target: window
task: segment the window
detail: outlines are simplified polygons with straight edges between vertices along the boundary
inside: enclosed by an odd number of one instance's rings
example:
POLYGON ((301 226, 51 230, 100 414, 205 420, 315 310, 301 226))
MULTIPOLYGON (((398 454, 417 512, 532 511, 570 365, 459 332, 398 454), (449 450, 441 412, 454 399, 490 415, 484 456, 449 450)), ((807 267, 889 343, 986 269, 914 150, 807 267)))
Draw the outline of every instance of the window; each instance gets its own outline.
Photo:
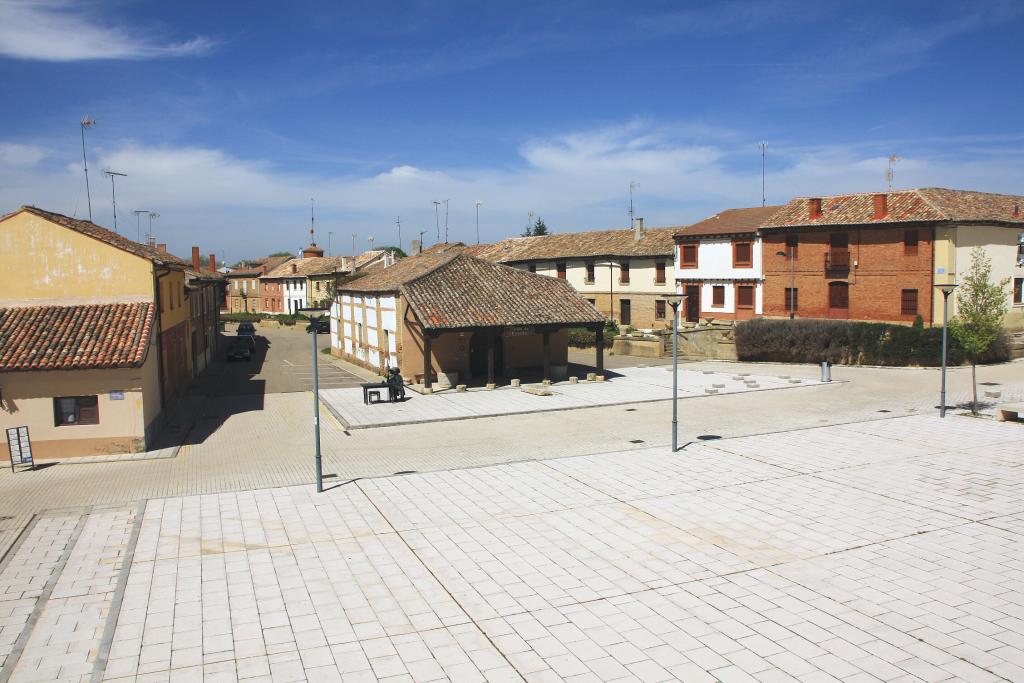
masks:
POLYGON ((664 320, 666 317, 666 301, 659 299, 655 299, 655 319, 660 320, 664 320))
POLYGON ((666 280, 665 269, 665 261, 656 261, 655 266, 655 284, 665 284, 666 280))
POLYGON ((918 290, 914 289, 903 289, 901 295, 901 314, 905 316, 910 316, 917 315, 918 311, 918 290))
POLYGON ((752 257, 753 247, 751 242, 747 241, 741 241, 739 242, 733 242, 733 267, 752 267, 752 257))
POLYGON ((748 309, 754 308, 755 292, 753 285, 737 285, 736 302, 737 308, 748 309))
POLYGON ((98 398, 95 394, 91 396, 59 397, 53 399, 55 426, 86 425, 92 425, 99 424, 98 398))
POLYGON ((629 284, 630 280, 630 265, 629 261, 622 261, 620 264, 620 284, 629 284))
POLYGON ((560 279, 566 279, 567 275, 567 267, 565 262, 556 262, 557 277, 560 279))
POLYGON ((532 263, 531 263, 529 264, 528 265, 528 269, 530 273, 536 273, 536 264, 532 263))
POLYGON ((717 307, 724 307, 725 303, 725 287, 722 285, 716 285, 712 287, 712 306, 717 307))
POLYGON ((1014 278, 1013 285, 1013 303, 1018 305, 1020 304, 1024 304, 1024 278, 1014 278))
POLYGON ((594 299, 588 298, 587 300, 591 305, 595 305, 596 307, 596 300, 594 299))
POLYGON ((631 301, 627 299, 620 299, 620 323, 623 325, 631 325, 631 301))
POLYGON ((595 265, 593 261, 589 261, 585 263, 586 271, 586 283, 595 283, 595 265))
POLYGON ((784 305, 786 311, 792 313, 796 311, 798 307, 798 288, 787 288, 785 290, 785 298, 784 305))
POLYGON ((785 250, 787 258, 797 259, 798 255, 799 239, 798 235, 787 235, 785 238, 785 250))
POLYGON ((909 256, 918 256, 918 234, 917 230, 906 230, 904 234, 904 255, 909 256))
POLYGON ((698 244, 685 244, 681 246, 681 268, 698 268, 698 244))

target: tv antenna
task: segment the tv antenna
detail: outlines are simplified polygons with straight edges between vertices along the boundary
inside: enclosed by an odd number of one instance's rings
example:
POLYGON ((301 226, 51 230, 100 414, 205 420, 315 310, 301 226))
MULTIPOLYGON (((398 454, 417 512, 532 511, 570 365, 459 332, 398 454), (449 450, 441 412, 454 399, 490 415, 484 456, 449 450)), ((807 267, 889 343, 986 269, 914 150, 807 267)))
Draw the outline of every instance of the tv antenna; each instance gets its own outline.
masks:
POLYGON ((356 249, 356 245, 357 233, 351 233, 352 241, 352 250, 353 266, 354 268, 355 261, 357 254, 356 249))
POLYGON ((440 242, 439 212, 440 201, 435 200, 431 203, 433 203, 435 207, 435 216, 436 238, 436 242, 440 242))
POLYGON ((117 232, 116 196, 115 187, 115 177, 126 177, 128 174, 113 171, 109 169, 104 169, 104 174, 110 177, 112 188, 113 219, 114 225, 114 231, 117 232))
POLYGON ((397 216, 395 222, 397 226, 398 236, 398 247, 401 251, 402 247, 401 222, 400 216, 397 216))
POLYGON ((370 251, 374 250, 373 249, 373 245, 375 240, 375 237, 371 235, 367 238, 369 242, 370 247, 370 251))
POLYGON ((631 181, 629 184, 629 189, 630 199, 629 206, 630 228, 634 227, 635 220, 634 215, 634 204, 633 200, 634 190, 639 187, 639 183, 635 181, 631 181))
POLYGON ((153 218, 159 218, 161 214, 151 211, 148 212, 149 220, 149 228, 148 241, 151 247, 154 241, 152 226, 153 218))
POLYGON ((476 240, 477 244, 480 244, 479 227, 479 212, 481 207, 483 203, 480 199, 475 201, 476 215, 476 240))
POLYGON ((83 165, 87 191, 88 212, 90 222, 92 221, 91 204, 91 197, 89 183, 85 139, 85 130, 96 125, 96 119, 90 119, 86 114, 80 122, 83 158, 83 165))
POLYGON ((448 233, 449 199, 445 199, 443 202, 445 206, 445 232, 444 230, 445 238, 445 244, 449 243, 448 242, 448 233))
POLYGON ((886 172, 886 178, 888 186, 890 193, 893 189, 894 174, 896 162, 900 160, 900 158, 894 154, 888 157, 888 166, 886 172))
POLYGON ((137 242, 141 242, 141 235, 140 216, 144 214, 150 214, 149 210, 135 210, 132 212, 136 215, 137 221, 137 242))
POLYGON ((762 163, 762 207, 766 206, 765 177, 765 167, 766 151, 768 147, 768 143, 765 140, 757 144, 761 151, 762 163))
POLYGON ((315 246, 315 228, 314 205, 314 199, 312 198, 310 199, 311 211, 311 221, 310 226, 311 244, 315 246))

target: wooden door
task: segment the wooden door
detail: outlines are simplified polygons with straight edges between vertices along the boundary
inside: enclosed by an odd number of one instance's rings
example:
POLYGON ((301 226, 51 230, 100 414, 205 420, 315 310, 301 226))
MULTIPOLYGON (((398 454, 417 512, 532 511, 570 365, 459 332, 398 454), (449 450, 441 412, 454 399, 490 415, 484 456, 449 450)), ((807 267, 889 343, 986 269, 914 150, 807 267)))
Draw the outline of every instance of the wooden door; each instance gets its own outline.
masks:
POLYGON ((687 297, 685 301, 685 319, 687 322, 696 323, 700 321, 700 285, 686 285, 684 293, 687 297))
POLYGON ((828 289, 828 312, 829 318, 842 319, 849 319, 849 285, 845 282, 830 282, 828 289))

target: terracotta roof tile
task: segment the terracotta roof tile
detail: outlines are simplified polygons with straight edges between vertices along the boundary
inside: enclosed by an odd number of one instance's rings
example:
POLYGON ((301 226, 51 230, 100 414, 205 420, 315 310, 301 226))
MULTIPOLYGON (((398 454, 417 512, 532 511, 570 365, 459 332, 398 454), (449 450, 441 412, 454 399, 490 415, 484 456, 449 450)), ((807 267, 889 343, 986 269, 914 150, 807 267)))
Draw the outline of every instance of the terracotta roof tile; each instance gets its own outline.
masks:
POLYGON ((322 257, 292 258, 279 265, 264 276, 269 279, 274 278, 302 277, 333 272, 348 272, 350 258, 340 257, 322 257))
POLYGON ((708 218, 676 231, 675 237, 685 239, 695 239, 700 237, 739 234, 756 233, 762 224, 783 207, 781 205, 747 208, 728 209, 708 218))
POLYGON ((401 259, 393 265, 340 286, 338 291, 373 292, 398 292, 403 284, 430 271, 457 256, 457 252, 422 254, 401 259))
POLYGON ((629 229, 562 233, 540 236, 509 238, 492 245, 479 245, 467 250, 475 256, 498 262, 518 262, 575 258, 626 257, 661 256, 671 258, 674 250, 674 234, 680 227, 666 228, 645 228, 641 239, 637 240, 635 232, 629 229))
POLYGON ((23 206, 22 208, 0 219, 25 211, 49 221, 93 238, 119 249, 162 265, 190 268, 191 262, 164 251, 131 240, 117 233, 102 227, 90 221, 77 219, 31 206, 23 206))
POLYGON ((12 307, 0 310, 0 371, 69 370, 138 367, 145 362, 153 326, 155 305, 151 302, 137 302, 88 305, 12 307))
POLYGON ((824 225, 884 224, 889 223, 950 221, 959 222, 987 222, 1024 224, 1024 196, 1018 196, 937 188, 924 188, 883 193, 865 193, 821 197, 822 215, 817 218, 810 218, 809 197, 794 198, 764 223, 763 229, 824 225), (874 198, 876 194, 886 194, 887 213, 880 219, 874 219, 874 198), (1014 207, 1018 207, 1018 216, 1014 216, 1014 207))

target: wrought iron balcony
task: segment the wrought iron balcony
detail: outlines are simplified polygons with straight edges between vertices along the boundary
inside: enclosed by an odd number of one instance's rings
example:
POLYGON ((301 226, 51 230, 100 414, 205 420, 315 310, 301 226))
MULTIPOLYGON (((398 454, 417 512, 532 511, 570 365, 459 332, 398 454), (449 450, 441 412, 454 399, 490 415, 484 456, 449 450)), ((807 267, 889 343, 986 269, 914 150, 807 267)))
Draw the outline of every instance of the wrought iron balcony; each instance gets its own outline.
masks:
POLYGON ((826 252, 824 258, 824 267, 827 272, 849 271, 850 267, 850 249, 833 249, 826 252))

